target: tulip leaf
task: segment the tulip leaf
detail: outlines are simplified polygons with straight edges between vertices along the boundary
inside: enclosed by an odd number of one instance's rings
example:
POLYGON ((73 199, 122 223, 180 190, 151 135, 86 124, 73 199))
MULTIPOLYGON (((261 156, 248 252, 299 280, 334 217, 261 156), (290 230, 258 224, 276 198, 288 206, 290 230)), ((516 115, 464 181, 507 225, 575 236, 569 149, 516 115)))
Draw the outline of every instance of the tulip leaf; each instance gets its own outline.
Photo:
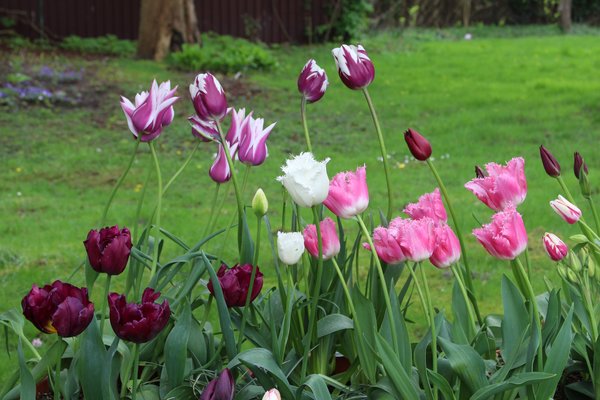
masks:
POLYGON ((159 388, 155 385, 149 385, 147 384, 138 389, 137 398, 145 400, 160 400, 160 395, 159 388))
POLYGON ((409 399, 418 399, 419 395, 410 378, 394 351, 393 349, 379 333, 376 338, 377 356, 381 361, 384 371, 391 381, 396 390, 401 394, 402 398, 409 399))
POLYGON ((106 356, 106 350, 100 335, 97 321, 94 319, 83 333, 80 340, 79 376, 84 396, 86 400, 92 400, 96 399, 100 400, 108 398, 108 388, 102 384, 103 382, 98 375, 98 370, 99 360, 104 360, 106 356))
POLYGON ((428 378, 431 383, 433 383, 433 386, 439 390, 443 395, 445 400, 455 400, 456 398, 454 392, 452 388, 448 382, 445 377, 438 373, 428 369, 427 372, 428 378))
POLYGON ((248 226, 246 213, 245 209, 240 219, 242 226, 238 228, 239 232, 239 238, 241 239, 240 248, 240 264, 252 264, 254 255, 254 245, 250 231, 248 226))
POLYGON ((540 382, 549 380, 555 376, 552 374, 541 372, 524 372, 522 373, 516 374, 504 381, 489 385, 480 389, 471 396, 470 400, 484 400, 493 398, 496 395, 513 389, 530 385, 540 382))
POLYGON ((375 318, 375 311, 372 302, 367 299, 356 286, 351 289, 351 295, 357 315, 354 317, 361 328, 362 337, 360 337, 358 330, 354 329, 354 337, 358 352, 359 361, 364 373, 371 383, 376 382, 376 371, 377 365, 372 353, 375 348, 375 337, 377 326, 375 318))
POLYGON ((327 386, 325 382, 321 376, 317 374, 313 374, 308 376, 297 390, 297 394, 296 398, 302 398, 300 397, 305 388, 303 387, 308 387, 315 397, 315 399, 322 400, 331 400, 332 398, 327 386))
POLYGON ((478 390, 488 385, 486 377, 486 369, 484 361, 476 351, 469 345, 462 345, 456 344, 440 336, 438 341, 445 353, 452 369, 471 392, 474 393, 478 390))
POLYGON ((239 354, 229 362, 227 366, 230 370, 241 362, 247 367, 251 369, 254 374, 264 387, 273 387, 277 386, 281 394, 283 399, 292 399, 294 396, 287 378, 277 363, 273 355, 269 350, 262 348, 253 348, 239 354), (267 375, 262 371, 265 371, 269 374, 267 375))
POLYGON ((197 400, 197 396, 196 396, 192 387, 188 386, 180 386, 173 389, 167 393, 164 397, 165 400, 197 400))
POLYGON ((22 345, 22 340, 23 339, 19 338, 18 347, 18 353, 20 372, 20 379, 21 383, 20 392, 20 399, 25 400, 35 400, 36 396, 36 385, 33 376, 31 372, 28 368, 24 357, 22 345))
MULTIPOLYGON (((19 336, 23 336, 24 318, 22 313, 13 308, 0 314, 0 323, 6 327, 10 327, 13 331, 13 332, 19 336)), ((8 347, 7 352, 8 354, 8 347)))
POLYGON ((343 330, 351 329, 355 328, 352 319, 342 314, 333 313, 335 314, 330 314, 320 319, 317 323, 317 334, 318 338, 321 338, 343 330))
POLYGON ((117 389, 117 380, 119 373, 120 365, 114 362, 114 357, 117 350, 120 342, 118 337, 115 337, 107 352, 106 351, 105 362, 102 371, 103 387, 109 388, 109 393, 110 399, 119 399, 119 393, 117 389))
POLYGON ((504 310, 504 315, 501 326, 502 332, 502 354, 513 355, 517 358, 512 362, 516 368, 525 362, 526 351, 521 350, 528 348, 521 343, 523 339, 527 340, 529 336, 525 334, 530 328, 530 317, 519 289, 503 274, 501 286, 502 299, 504 310), (520 352, 515 352, 515 348, 521 348, 520 352))
POLYGON ((406 372, 410 375, 412 366, 412 351, 409 337, 404 318, 400 309, 400 305, 398 299, 395 293, 393 287, 390 291, 391 311, 392 318, 389 318, 387 309, 382 324, 380 331, 383 337, 391 344, 393 343, 390 327, 390 319, 396 325, 398 354, 397 355, 400 362, 404 367, 406 372))
POLYGON ((169 388, 174 388, 183 383, 185 371, 185 363, 187 356, 187 352, 188 342, 190 334, 192 321, 191 308, 187 300, 182 306, 182 310, 176 322, 174 327, 169 334, 166 340, 164 351, 165 357, 165 367, 167 372, 169 388))

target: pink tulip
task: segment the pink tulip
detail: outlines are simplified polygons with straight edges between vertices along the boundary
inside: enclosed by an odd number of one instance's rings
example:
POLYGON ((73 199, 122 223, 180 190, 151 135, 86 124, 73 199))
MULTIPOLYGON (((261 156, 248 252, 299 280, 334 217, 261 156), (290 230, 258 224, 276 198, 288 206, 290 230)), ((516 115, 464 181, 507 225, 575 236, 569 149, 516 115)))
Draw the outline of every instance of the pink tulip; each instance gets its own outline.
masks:
POLYGON ((549 257, 554 261, 558 261, 562 260, 566 256, 568 252, 568 248, 566 244, 557 236, 551 233, 546 232, 543 237, 543 242, 545 250, 549 257))
POLYGON ((511 159, 505 166, 494 163, 488 163, 485 167, 489 176, 481 178, 476 178, 465 184, 465 188, 474 193, 479 200, 495 211, 501 211, 513 206, 515 207, 523 202, 527 193, 527 184, 524 169, 524 159, 521 157, 511 159))
POLYGON ((325 71, 320 67, 319 67, 314 59, 310 59, 303 68, 299 76, 297 84, 299 92, 301 93, 308 103, 316 102, 322 98, 328 86, 328 80, 325 71))
POLYGON ((491 255, 499 259, 510 260, 514 259, 527 248, 527 233, 521 215, 516 211, 514 207, 509 207, 507 210, 494 214, 491 223, 484 225, 480 228, 473 230, 473 234, 489 253, 491 255))
POLYGON ((136 139, 141 134, 141 141, 148 142, 154 139, 160 135, 163 127, 169 125, 172 121, 174 117, 174 110, 172 106, 178 98, 174 96, 177 87, 170 89, 170 81, 164 82, 158 85, 155 79, 152 84, 149 92, 142 92, 135 95, 135 104, 123 96, 121 98, 121 106, 125 114, 129 128, 136 139))
POLYGON ((412 220, 396 218, 390 222, 389 229, 397 229, 400 247, 408 260, 415 262, 419 262, 427 259, 432 256, 435 246, 435 234, 434 229, 435 225, 435 221, 428 217, 417 220, 412 220))
POLYGON ((429 259, 432 264, 438 268, 447 268, 459 260, 461 255, 460 243, 456 235, 448 225, 444 223, 435 227, 435 245, 433 253, 429 259))
POLYGON ((274 388, 267 391, 262 398, 262 400, 281 400, 281 395, 279 391, 276 389, 274 388))
POLYGON ((268 152, 266 142, 275 124, 274 123, 263 129, 264 123, 264 119, 260 118, 254 119, 250 114, 243 122, 239 143, 238 156, 240 161, 248 165, 255 166, 261 165, 266 159, 268 152))
POLYGON ((227 111, 227 100, 223 89, 219 81, 211 73, 202 73, 197 75, 193 83, 189 87, 190 93, 195 110, 199 118, 203 120, 221 120, 225 115, 227 111))
POLYGON ((418 203, 412 203, 405 207, 406 208, 402 211, 411 217, 411 218, 416 220, 428 217, 437 222, 447 222, 447 214, 443 204, 440 192, 437 187, 433 192, 425 194, 419 197, 418 203))
MULTIPOLYGON (((393 229, 382 227, 377 227, 373 233, 373 243, 378 257, 387 264, 397 264, 407 259, 406 258, 399 243, 399 232, 397 229, 393 229)), ((363 247, 370 251, 371 249, 368 244, 364 244, 363 247)))
POLYGON ((366 51, 362 45, 344 45, 340 47, 332 49, 332 53, 338 69, 338 73, 343 83, 350 89, 361 89, 366 87, 374 80, 375 70, 372 62, 368 56, 366 51))
MULTIPOLYGON (((216 157, 209 171, 209 175, 214 182, 221 183, 225 183, 231 179, 231 172, 224 149, 223 145, 219 144, 219 149, 216 157)), ((237 148, 237 144, 230 146, 228 142, 227 144, 229 148, 230 154, 233 158, 237 148)))
POLYGON ((331 181, 329 187, 328 195, 323 204, 332 212, 337 216, 343 218, 352 218, 366 210, 369 203, 369 196, 366 178, 366 167, 362 166, 357 168, 356 172, 347 171, 336 174, 331 181))
MULTIPOLYGON (((336 224, 331 218, 325 218, 320 224, 322 243, 323 259, 328 260, 336 256, 340 250, 340 244, 338 236, 336 224)), ((319 254, 318 245, 318 239, 315 225, 311 224, 306 226, 303 232, 305 247, 314 258, 318 258, 319 254)))
POLYGON ((566 199, 560 194, 557 199, 550 202, 550 205, 557 214, 564 220, 568 223, 571 224, 578 222, 582 214, 580 209, 566 199))

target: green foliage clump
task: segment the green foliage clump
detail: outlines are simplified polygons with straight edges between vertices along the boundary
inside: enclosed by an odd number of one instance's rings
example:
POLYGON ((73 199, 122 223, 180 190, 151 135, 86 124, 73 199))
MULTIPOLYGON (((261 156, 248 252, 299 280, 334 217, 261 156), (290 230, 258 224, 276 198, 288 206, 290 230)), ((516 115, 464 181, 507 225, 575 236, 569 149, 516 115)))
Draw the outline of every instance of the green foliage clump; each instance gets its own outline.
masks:
POLYGON ((316 28, 317 37, 326 41, 332 40, 337 41, 346 41, 360 37, 367 29, 369 24, 369 17, 373 10, 373 6, 369 0, 341 0, 340 10, 336 10, 334 5, 327 11, 330 21, 329 23, 321 25, 316 28))
POLYGON ((231 73, 248 70, 264 70, 272 68, 277 64, 276 60, 269 50, 264 45, 250 42, 246 40, 225 35, 211 35, 203 36, 203 45, 191 44, 184 44, 181 52, 171 53, 168 60, 171 65, 178 69, 187 71, 208 70, 214 72, 231 73))
POLYGON ((60 43, 60 47, 66 50, 84 53, 110 55, 122 57, 135 55, 136 50, 136 46, 134 41, 118 39, 115 35, 107 35, 105 36, 90 38, 84 38, 77 36, 68 36, 60 43))

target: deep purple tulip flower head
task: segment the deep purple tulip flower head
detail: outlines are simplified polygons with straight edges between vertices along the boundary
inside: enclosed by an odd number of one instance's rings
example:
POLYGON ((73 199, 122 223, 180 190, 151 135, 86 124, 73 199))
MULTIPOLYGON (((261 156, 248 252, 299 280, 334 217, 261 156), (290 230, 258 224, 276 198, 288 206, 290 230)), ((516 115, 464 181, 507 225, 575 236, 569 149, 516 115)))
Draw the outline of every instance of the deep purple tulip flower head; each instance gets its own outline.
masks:
POLYGON ((238 151, 238 157, 241 162, 248 165, 255 166, 261 165, 265 160, 268 153, 266 142, 270 134, 276 123, 274 123, 265 128, 264 128, 264 119, 260 118, 254 119, 250 114, 246 119, 241 134, 238 151))
POLYGON ((308 103, 312 103, 321 99, 325 93, 329 83, 325 71, 320 67, 319 67, 314 59, 310 59, 303 68, 299 76, 297 84, 299 92, 301 93, 308 103))
POLYGON ((111 325, 118 338, 135 343, 144 343, 149 341, 156 337, 164 328, 168 322, 170 317, 170 309, 168 301, 164 300, 162 304, 157 304, 156 301, 160 296, 160 292, 156 292, 151 288, 146 288, 143 293, 141 304, 133 303, 127 303, 125 296, 117 293, 110 293, 108 297, 111 325))
MULTIPOLYGON (((219 144, 218 147, 218 152, 216 157, 212 165, 209 170, 209 175, 214 182, 218 183, 223 183, 228 182, 231 178, 231 170, 229 166, 223 145, 219 144)), ((233 158, 237 151, 238 144, 231 146, 227 140, 226 144, 229 148, 230 153, 233 158)))
POLYGON ((235 389, 235 382, 229 369, 225 368, 215 379, 211 380, 203 391, 199 399, 200 400, 233 400, 235 389))
POLYGON ((77 287, 57 280, 50 285, 46 285, 41 288, 34 284, 31 290, 22 300, 23 315, 41 331, 49 334, 56 333, 62 337, 70 337, 77 336, 85 330, 94 317, 94 305, 89 301, 87 289, 77 287))
POLYGON ((219 81, 211 73, 202 73, 197 75, 193 83, 189 87, 190 93, 196 113, 202 120, 211 120, 220 121, 225 115, 227 111, 227 100, 223 89, 219 81))
POLYGON ((178 87, 170 89, 170 81, 164 82, 158 85, 155 79, 149 92, 142 92, 135 95, 135 105, 125 97, 121 96, 121 106, 126 116, 129 128, 136 139, 141 134, 141 141, 148 142, 154 139, 160 135, 163 127, 169 125, 172 121, 174 117, 174 110, 172 106, 177 99, 174 95, 178 87))
POLYGON ((366 87, 374 80, 375 74, 374 65, 368 56, 366 51, 362 45, 345 45, 331 50, 337 66, 339 75, 343 83, 349 88, 354 90, 358 89, 362 89, 366 87))
POLYGON ((126 228, 119 230, 118 226, 104 228, 99 231, 91 229, 84 243, 90 264, 93 269, 100 273, 106 273, 110 275, 118 275, 122 273, 127 264, 131 250, 132 244, 130 231, 126 228))
MULTIPOLYGON (((238 265, 228 269, 226 265, 222 265, 217 272, 217 276, 222 289, 225 301, 228 307, 244 307, 248 293, 253 266, 250 264, 238 265)), ((251 303, 257 297, 261 290, 263 285, 263 276, 257 265, 255 279, 250 299, 251 303)), ((211 280, 207 286, 211 294, 214 294, 214 288, 211 280)))

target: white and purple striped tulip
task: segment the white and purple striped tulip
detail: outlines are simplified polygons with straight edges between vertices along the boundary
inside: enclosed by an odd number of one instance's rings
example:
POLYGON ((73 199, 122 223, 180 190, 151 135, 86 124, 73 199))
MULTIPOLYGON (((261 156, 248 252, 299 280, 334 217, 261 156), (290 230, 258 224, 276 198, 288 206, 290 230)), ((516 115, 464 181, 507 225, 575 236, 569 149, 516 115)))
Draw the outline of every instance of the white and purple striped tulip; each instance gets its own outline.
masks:
POLYGON ((366 51, 362 45, 344 45, 340 47, 332 49, 332 53, 336 63, 339 75, 343 83, 349 88, 355 90, 365 88, 374 80, 375 74, 374 65, 368 56, 366 51))
POLYGON ((550 201, 550 205, 553 209, 563 220, 569 224, 573 224, 579 221, 582 214, 581 210, 561 195, 560 194, 556 200, 550 201))
POLYGON ((232 111, 231 122, 229 129, 226 136, 226 140, 232 145, 239 143, 242 136, 242 133, 250 118, 253 112, 252 111, 246 116, 244 107, 236 111, 235 109, 231 108, 229 109, 232 111))
POLYGON ((135 95, 135 104, 125 97, 121 96, 121 106, 125 114, 129 128, 136 139, 141 134, 141 141, 148 142, 158 137, 161 133, 163 127, 168 125, 173 121, 174 115, 173 103, 179 98, 174 96, 177 87, 170 89, 170 81, 164 82, 158 85, 155 79, 152 84, 149 92, 142 92, 135 95))
MULTIPOLYGON (((231 179, 231 172, 224 149, 223 145, 219 143, 219 149, 216 157, 209 171, 209 175, 214 182, 218 183, 225 183, 231 179)), ((237 144, 231 145, 226 142, 230 152, 232 159, 237 150, 237 144)))
POLYGON ((189 86, 190 93, 196 113, 202 120, 216 120, 220 121, 227 114, 227 100, 223 88, 217 79, 211 73, 203 73, 196 76, 194 83, 189 86))
POLYGON ((205 120, 195 115, 188 117, 188 120, 192 127, 192 134, 200 139, 205 142, 218 141, 219 135, 218 129, 215 121, 211 120, 205 120))
POLYGON ((568 247, 559 237, 554 234, 546 232, 543 237, 544 248, 548 256, 554 261, 559 261, 566 257, 568 253, 568 247))
POLYGON ((301 93, 308 103, 312 103, 321 99, 325 93, 329 83, 325 71, 320 67, 319 67, 314 59, 310 59, 303 68, 299 76, 297 84, 299 92, 301 93))
POLYGON ((264 119, 260 118, 254 119, 250 114, 244 121, 243 127, 239 141, 238 157, 241 162, 248 165, 257 166, 262 164, 266 159, 268 152, 266 142, 276 122, 263 129, 264 123, 264 119))

